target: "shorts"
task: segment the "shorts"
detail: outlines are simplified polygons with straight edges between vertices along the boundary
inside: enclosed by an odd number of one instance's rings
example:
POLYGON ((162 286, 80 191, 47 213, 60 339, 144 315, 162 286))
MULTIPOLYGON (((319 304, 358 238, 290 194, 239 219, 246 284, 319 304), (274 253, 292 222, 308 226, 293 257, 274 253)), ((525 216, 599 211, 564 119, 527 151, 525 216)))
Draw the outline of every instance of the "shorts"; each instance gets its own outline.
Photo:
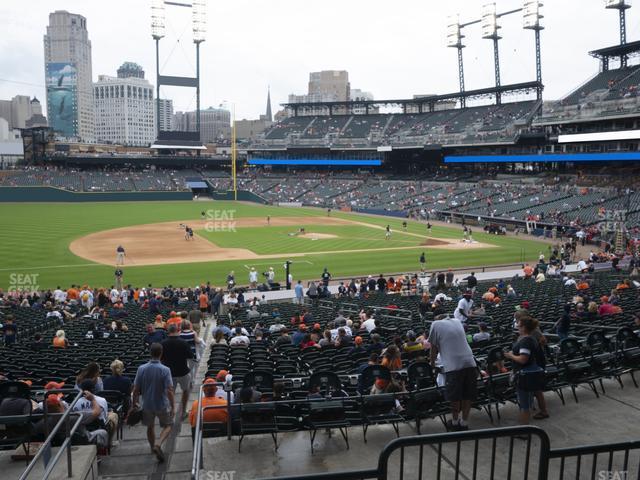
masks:
POLYGON ((531 410, 533 406, 534 392, 526 391, 518 388, 516 392, 517 394, 517 398, 520 411, 527 411, 531 410))
POLYGON ((144 410, 143 408, 142 424, 146 426, 150 426, 154 425, 155 419, 157 417, 159 421, 160 426, 163 428, 173 425, 173 419, 168 410, 162 411, 144 410))
POLYGON ((466 400, 471 401, 475 400, 477 395, 477 367, 469 367, 464 369, 448 372, 445 375, 446 380, 445 387, 445 396, 448 401, 462 401, 466 400))
POLYGON ((172 377, 174 392, 176 389, 177 385, 181 385, 180 386, 183 392, 188 391, 190 391, 191 387, 191 376, 192 375, 188 374, 183 376, 177 377, 172 377))

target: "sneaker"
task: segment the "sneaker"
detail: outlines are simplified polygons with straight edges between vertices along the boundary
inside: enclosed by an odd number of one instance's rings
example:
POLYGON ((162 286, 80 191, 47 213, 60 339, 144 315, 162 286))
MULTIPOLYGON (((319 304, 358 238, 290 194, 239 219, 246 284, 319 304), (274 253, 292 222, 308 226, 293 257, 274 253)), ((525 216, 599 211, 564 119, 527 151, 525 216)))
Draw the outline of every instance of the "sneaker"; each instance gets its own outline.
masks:
POLYGON ((163 463, 165 461, 165 457, 164 453, 159 445, 154 447, 153 451, 159 463, 163 463))
POLYGON ((458 431, 459 427, 460 427, 458 423, 456 423, 454 424, 452 420, 447 420, 445 426, 446 430, 449 432, 453 432, 458 431))

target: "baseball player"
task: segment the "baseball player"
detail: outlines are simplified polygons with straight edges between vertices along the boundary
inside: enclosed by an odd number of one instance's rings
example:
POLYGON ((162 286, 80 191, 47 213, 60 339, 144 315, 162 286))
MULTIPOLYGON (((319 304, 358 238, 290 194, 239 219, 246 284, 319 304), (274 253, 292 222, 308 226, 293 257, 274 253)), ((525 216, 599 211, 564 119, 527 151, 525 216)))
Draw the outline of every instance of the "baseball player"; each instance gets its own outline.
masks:
POLYGON ((123 265, 125 260, 126 253, 124 247, 121 245, 119 245, 116 250, 116 264, 119 265, 123 265))

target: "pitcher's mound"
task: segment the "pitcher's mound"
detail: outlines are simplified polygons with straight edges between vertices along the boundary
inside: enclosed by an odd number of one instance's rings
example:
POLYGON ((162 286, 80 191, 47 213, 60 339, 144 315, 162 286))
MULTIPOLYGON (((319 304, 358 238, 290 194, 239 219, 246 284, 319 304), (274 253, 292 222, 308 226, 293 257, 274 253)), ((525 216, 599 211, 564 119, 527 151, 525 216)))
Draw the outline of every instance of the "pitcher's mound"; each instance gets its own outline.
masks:
POLYGON ((313 240, 315 240, 337 238, 337 236, 332 234, 318 233, 305 233, 307 234, 302 234, 298 236, 301 238, 305 238, 313 240))

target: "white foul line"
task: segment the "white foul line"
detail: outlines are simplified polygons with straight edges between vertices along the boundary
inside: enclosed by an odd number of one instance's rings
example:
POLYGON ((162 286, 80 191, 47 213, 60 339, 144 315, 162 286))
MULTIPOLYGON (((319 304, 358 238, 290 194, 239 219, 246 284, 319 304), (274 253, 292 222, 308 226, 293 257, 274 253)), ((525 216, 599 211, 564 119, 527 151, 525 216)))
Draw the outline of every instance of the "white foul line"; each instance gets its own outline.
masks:
POLYGON ((44 269, 61 268, 73 268, 77 267, 98 266, 105 266, 104 264, 94 263, 87 264, 65 265, 50 266, 34 267, 22 267, 8 268, 0 269, 0 271, 13 271, 34 270, 44 269))

